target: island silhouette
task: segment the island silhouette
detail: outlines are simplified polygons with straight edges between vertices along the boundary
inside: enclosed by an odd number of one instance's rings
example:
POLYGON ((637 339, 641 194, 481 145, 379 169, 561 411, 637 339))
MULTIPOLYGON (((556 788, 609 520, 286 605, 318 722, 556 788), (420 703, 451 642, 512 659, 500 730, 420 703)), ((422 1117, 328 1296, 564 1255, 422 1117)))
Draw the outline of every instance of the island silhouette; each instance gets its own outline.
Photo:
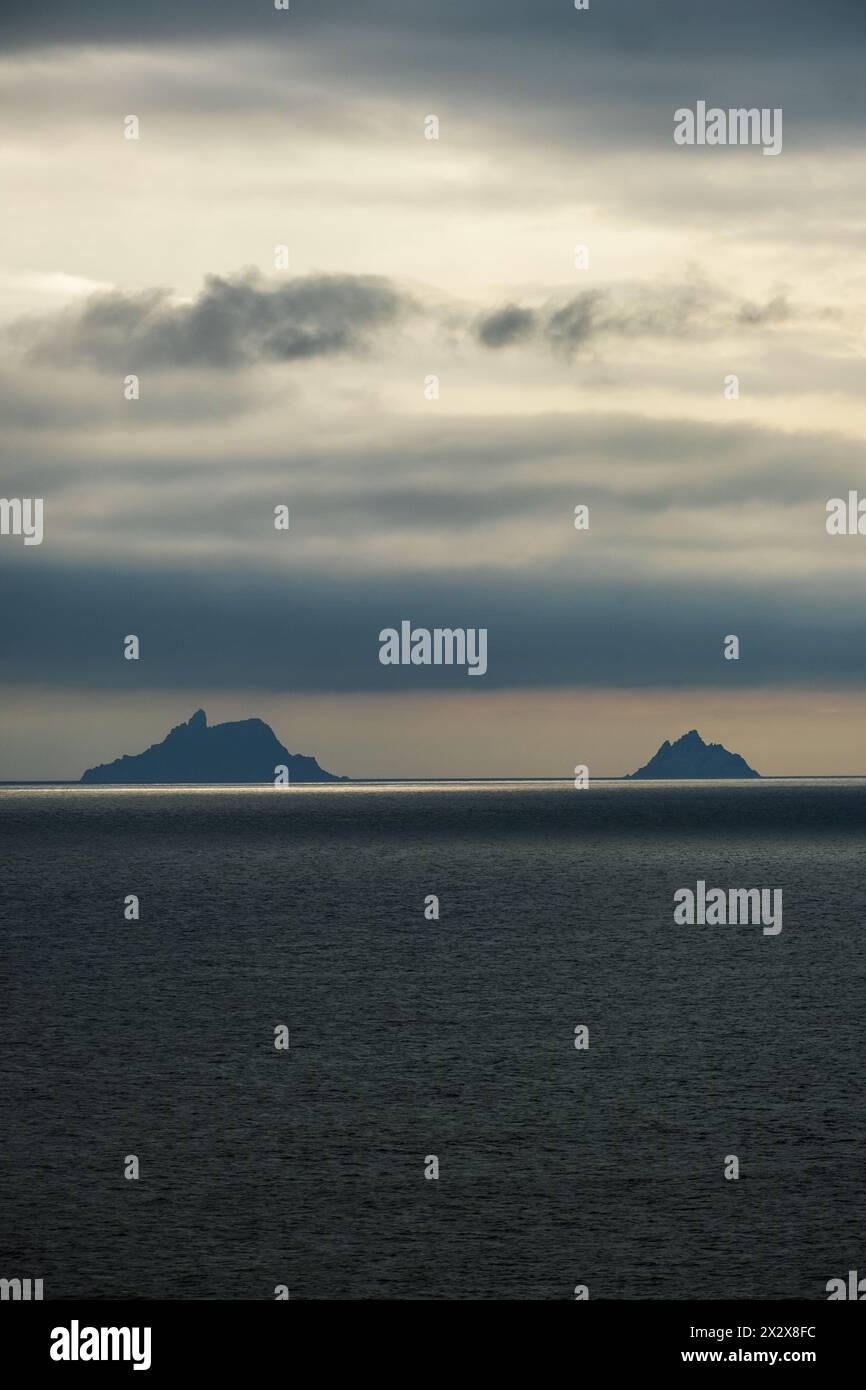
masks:
MULTIPOLYGON (((351 779, 324 770, 313 756, 289 753, 265 721, 255 718, 209 726, 205 710, 198 709, 189 720, 173 728, 165 738, 137 755, 123 755, 111 762, 86 769, 79 783, 93 785, 126 784, 138 785, 275 783, 278 768, 287 768, 289 783, 347 782, 351 779)), ((756 779, 761 777, 739 754, 729 752, 720 744, 706 744, 696 730, 691 730, 672 743, 666 740, 647 764, 623 779, 756 779)))
POLYGON ((322 769, 314 757, 289 753, 265 722, 257 718, 208 726, 205 712, 199 709, 188 721, 173 728, 163 741, 136 755, 124 755, 112 762, 87 769, 79 781, 86 784, 265 783, 275 784, 276 768, 287 767, 289 782, 336 782, 349 780, 322 769))
POLYGON ((759 773, 749 766, 739 754, 729 752, 721 744, 706 744, 696 730, 691 730, 672 743, 666 740, 647 764, 628 776, 627 780, 640 779, 686 779, 709 778, 755 779, 760 777, 759 773))

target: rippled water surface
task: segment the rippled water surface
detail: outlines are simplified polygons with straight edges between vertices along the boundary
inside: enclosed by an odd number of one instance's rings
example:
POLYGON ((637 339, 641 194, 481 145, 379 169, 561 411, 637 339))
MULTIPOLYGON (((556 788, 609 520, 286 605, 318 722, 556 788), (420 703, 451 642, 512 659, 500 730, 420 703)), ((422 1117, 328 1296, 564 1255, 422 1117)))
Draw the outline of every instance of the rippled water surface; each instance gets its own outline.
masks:
POLYGON ((773 781, 743 784, 534 784, 244 789, 0 789, 3 884, 0 912, 1 1275, 43 1277, 46 1297, 271 1298, 280 1283, 296 1298, 569 1298, 579 1282, 596 1298, 826 1297, 826 1280, 866 1266, 860 1210, 866 1145, 864 1090, 866 783, 773 781), (674 926, 673 891, 701 878, 710 886, 783 888, 784 928, 674 926), (140 896, 141 921, 124 921, 125 895, 140 896), (290 1027, 290 1052, 274 1051, 274 1027, 290 1027), (439 895, 440 920, 424 920, 425 895, 439 895), (739 1156, 741 1179, 724 1181, 725 1156, 739 1156), (127 1154, 139 1156, 140 1181, 122 1177, 127 1154), (575 1051, 574 1027, 589 1026, 590 1050, 575 1051), (425 1156, 438 1156, 440 1180, 424 1180, 425 1156))

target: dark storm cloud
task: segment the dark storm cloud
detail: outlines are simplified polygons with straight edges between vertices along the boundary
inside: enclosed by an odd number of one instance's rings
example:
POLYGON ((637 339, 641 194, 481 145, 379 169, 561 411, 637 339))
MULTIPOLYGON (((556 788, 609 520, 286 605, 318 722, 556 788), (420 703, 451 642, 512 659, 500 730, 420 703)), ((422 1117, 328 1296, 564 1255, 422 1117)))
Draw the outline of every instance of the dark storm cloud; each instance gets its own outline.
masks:
POLYGON ((474 35, 522 38, 536 34, 558 40, 578 22, 581 43, 627 47, 646 53, 675 50, 685 52, 711 45, 715 50, 738 51, 748 39, 752 51, 781 53, 795 51, 811 53, 866 37, 866 15, 859 0, 764 0, 725 0, 725 4, 699 4, 692 0, 593 0, 589 12, 576 16, 571 0, 423 0, 366 0, 361 8, 355 0, 294 0, 288 13, 275 12, 272 0, 149 0, 136 4, 122 4, 115 0, 41 0, 5 0, 0 21, 0 34, 7 43, 34 44, 55 40, 105 42, 239 35, 271 41, 277 37, 351 30, 361 23, 393 35, 440 36, 449 29, 464 37, 474 35))
POLYGON ((263 361, 302 360, 358 350, 365 346, 370 332, 394 321, 408 304, 385 279, 377 276, 315 275, 283 281, 266 280, 252 268, 232 276, 208 275, 199 297, 189 304, 174 302, 167 290, 153 289, 133 295, 117 291, 96 293, 83 304, 48 319, 19 321, 15 334, 36 359, 67 367, 85 363, 116 372, 120 362, 131 370, 199 367, 231 368, 263 361))
POLYGON ((268 579, 205 570, 143 571, 55 566, 39 555, 37 563, 2 567, 4 602, 3 674, 6 681, 47 688, 127 690, 203 688, 333 692, 567 686, 638 688, 718 685, 723 679, 739 688, 787 685, 800 688, 861 683, 866 677, 866 616, 838 581, 752 580, 731 573, 724 584, 647 580, 637 587, 578 565, 559 575, 468 572, 445 576, 440 572, 394 577, 305 575, 268 579), (490 669, 483 679, 470 680, 460 668, 381 667, 378 658, 380 628, 397 626, 405 617, 422 626, 487 627, 490 669), (741 637, 744 658, 733 671, 722 659, 723 636, 733 631, 741 637), (141 660, 135 664, 122 659, 122 639, 132 632, 141 638, 141 660))
MULTIPOLYGON (((5 2, 0 13, 0 38, 7 49, 68 43, 155 48, 174 43, 197 47, 233 44, 260 54, 262 106, 275 111, 299 70, 309 88, 336 92, 341 104, 357 93, 418 101, 421 110, 450 111, 454 129, 472 114, 492 123, 511 139, 532 132, 573 149, 609 145, 631 152, 639 145, 671 150, 672 112, 702 96, 712 105, 785 108, 785 150, 823 139, 828 129, 848 138, 866 123, 866 90, 862 81, 861 58, 866 32, 866 6, 856 0, 729 0, 724 3, 667 0, 594 0, 590 11, 576 12, 569 0, 369 0, 296 0, 289 11, 275 11, 271 0, 156 0, 124 5, 111 0, 45 0, 37 5, 5 2)), ((236 99, 221 86, 212 92, 213 111, 223 110, 236 99)), ((702 157, 708 151, 679 151, 676 155, 702 157)), ((191 83, 195 85, 195 56, 190 57, 191 83)))

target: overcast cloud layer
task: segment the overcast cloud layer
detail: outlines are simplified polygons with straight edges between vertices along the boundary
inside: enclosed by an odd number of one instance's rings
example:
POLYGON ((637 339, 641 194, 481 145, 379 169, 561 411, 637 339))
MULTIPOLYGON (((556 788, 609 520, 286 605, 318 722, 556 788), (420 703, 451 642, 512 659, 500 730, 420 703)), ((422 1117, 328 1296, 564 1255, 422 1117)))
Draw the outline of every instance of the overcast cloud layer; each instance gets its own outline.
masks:
MULTIPOLYGON (((45 497, 45 543, 0 538, 6 612, 1 675, 14 697, 119 699, 126 692, 229 692, 376 696, 443 691, 645 691, 649 718, 659 691, 680 686, 745 700, 749 693, 864 689, 863 538, 826 535, 826 501, 863 484, 866 397, 863 41, 866 13, 859 3, 593 3, 588 13, 557 3, 296 3, 287 14, 262 3, 85 4, 5 5, 0 23, 0 169, 9 218, 0 265, 0 460, 3 495, 45 497), (483 682, 454 669, 383 668, 377 661, 379 631, 406 618, 425 626, 487 626, 491 656, 483 682), (784 150, 775 160, 752 148, 677 148, 672 139, 674 109, 697 102, 784 108, 784 150), (128 632, 143 642, 137 667, 118 655, 128 632), (725 634, 741 636, 741 662, 722 660, 725 634), (291 530, 274 531, 275 506, 291 508, 291 530), (574 530, 574 508, 590 507, 590 530, 574 530), (122 138, 128 114, 139 116, 140 140, 122 138), (128 375, 139 377, 140 399, 124 398, 128 375), (439 117, 439 140, 423 136, 429 115, 439 117)), ((866 741, 834 755, 827 770, 866 768, 866 741)), ((145 729, 142 703, 130 705, 129 749, 145 729)))

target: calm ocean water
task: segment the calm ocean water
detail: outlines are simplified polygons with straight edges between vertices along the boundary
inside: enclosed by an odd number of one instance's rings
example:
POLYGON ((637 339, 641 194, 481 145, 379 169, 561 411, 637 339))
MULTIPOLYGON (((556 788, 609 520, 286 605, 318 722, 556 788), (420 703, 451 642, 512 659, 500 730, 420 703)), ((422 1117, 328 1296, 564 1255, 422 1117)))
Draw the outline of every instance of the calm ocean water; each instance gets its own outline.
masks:
POLYGON ((826 1280, 866 1266, 861 1210, 866 1132, 864 1070, 866 782, 750 783, 448 786, 255 789, 1 789, 0 1056, 0 1275, 44 1278, 46 1297, 272 1298, 279 1283, 295 1298, 568 1299, 579 1282, 596 1298, 826 1298, 826 1280), (784 930, 766 938, 758 926, 674 926, 672 893, 703 878, 709 886, 783 888, 784 930), (140 895, 141 921, 124 921, 124 896, 140 895), (274 1027, 289 1025, 291 1051, 274 1051, 274 1027), (725 1155, 739 1156, 741 1180, 723 1180, 725 1155), (440 921, 424 920, 425 895, 440 896, 440 921), (140 1181, 123 1179, 125 1155, 139 1156, 140 1181), (589 1051, 574 1050, 575 1025, 590 1027, 589 1051), (437 1155, 440 1180, 424 1180, 425 1156, 437 1155))

